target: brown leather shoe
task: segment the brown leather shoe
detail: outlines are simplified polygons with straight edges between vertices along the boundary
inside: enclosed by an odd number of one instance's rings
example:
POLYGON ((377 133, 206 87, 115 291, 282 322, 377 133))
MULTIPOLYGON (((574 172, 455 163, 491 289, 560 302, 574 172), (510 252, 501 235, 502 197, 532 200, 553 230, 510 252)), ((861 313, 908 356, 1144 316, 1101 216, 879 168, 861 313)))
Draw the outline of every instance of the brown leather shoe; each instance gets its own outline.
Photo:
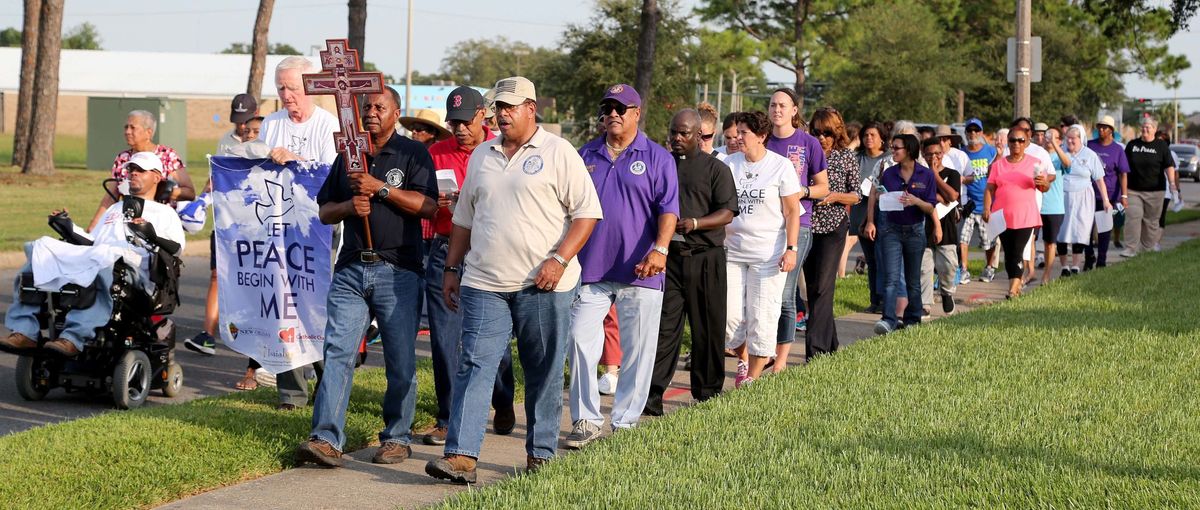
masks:
POLYGON ((543 465, 549 462, 552 459, 544 459, 535 457, 531 455, 527 455, 527 468, 526 472, 531 473, 535 472, 543 465))
POLYGON ((423 441, 425 445, 445 445, 448 431, 447 427, 440 427, 436 426, 431 428, 424 434, 423 441))
POLYGON ((411 456, 412 451, 409 445, 390 441, 383 443, 372 458, 372 463, 379 464, 395 464, 400 463, 407 459, 411 456))
POLYGON ((465 484, 475 483, 477 478, 476 468, 477 460, 466 455, 449 454, 442 458, 431 461, 425 467, 426 473, 438 479, 448 480, 454 483, 465 484))
POLYGON ((300 444, 295 451, 295 460, 298 467, 306 462, 310 462, 325 467, 341 467, 343 464, 342 453, 335 448, 328 442, 324 440, 315 438, 312 438, 300 444))
POLYGON ((511 405, 506 408, 501 408, 496 410, 493 422, 494 432, 498 435, 507 435, 512 433, 515 427, 515 411, 511 405))
POLYGON ((52 350, 68 358, 72 358, 80 354, 81 350, 68 340, 61 338, 45 343, 44 347, 52 350))
POLYGON ((11 349, 16 349, 20 350, 27 349, 32 349, 37 347, 37 342, 34 340, 20 333, 14 332, 8 336, 0 340, 0 344, 11 349))

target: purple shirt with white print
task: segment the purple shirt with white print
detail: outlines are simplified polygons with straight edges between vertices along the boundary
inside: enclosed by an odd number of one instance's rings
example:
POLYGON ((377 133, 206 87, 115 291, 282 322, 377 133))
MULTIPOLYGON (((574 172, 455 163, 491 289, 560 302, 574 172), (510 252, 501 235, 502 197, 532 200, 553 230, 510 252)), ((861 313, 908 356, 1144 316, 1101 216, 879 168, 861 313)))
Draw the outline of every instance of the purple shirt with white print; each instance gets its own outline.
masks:
MULTIPOLYGON (((790 160, 795 167, 800 184, 807 187, 812 185, 812 178, 817 174, 825 171, 827 167, 826 157, 820 143, 816 138, 798 128, 792 135, 786 138, 778 138, 773 135, 769 135, 765 145, 767 149, 790 160)), ((813 201, 805 199, 800 201, 805 211, 800 218, 800 227, 811 227, 811 215, 813 208, 813 201)))

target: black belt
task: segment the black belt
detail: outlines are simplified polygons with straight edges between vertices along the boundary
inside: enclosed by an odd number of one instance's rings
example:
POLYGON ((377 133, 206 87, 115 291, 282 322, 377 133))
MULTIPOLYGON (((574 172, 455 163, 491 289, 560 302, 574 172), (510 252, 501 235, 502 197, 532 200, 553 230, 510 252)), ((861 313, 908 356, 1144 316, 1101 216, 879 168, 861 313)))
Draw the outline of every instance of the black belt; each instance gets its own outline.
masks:
POLYGON ((379 262, 383 260, 380 254, 376 252, 369 250, 366 250, 359 252, 359 261, 363 263, 375 263, 379 262))
POLYGON ((669 254, 678 255, 684 257, 699 255, 716 247, 701 245, 691 245, 676 241, 669 244, 669 254))

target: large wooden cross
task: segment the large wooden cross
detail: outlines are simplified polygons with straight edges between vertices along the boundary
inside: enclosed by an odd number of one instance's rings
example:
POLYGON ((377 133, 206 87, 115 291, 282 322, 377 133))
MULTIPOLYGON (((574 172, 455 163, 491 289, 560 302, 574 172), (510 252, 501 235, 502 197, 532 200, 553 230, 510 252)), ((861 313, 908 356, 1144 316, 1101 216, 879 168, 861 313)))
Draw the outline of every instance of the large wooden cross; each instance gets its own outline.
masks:
MULTIPOLYGON (((347 39, 326 39, 327 48, 320 53, 323 72, 302 75, 305 93, 309 95, 333 95, 336 100, 340 131, 334 134, 337 151, 344 155, 347 173, 367 171, 366 155, 372 151, 371 141, 368 135, 360 130, 360 116, 357 99, 358 94, 376 94, 385 92, 382 72, 360 72, 360 62, 357 50, 350 48, 347 39)), ((363 217, 367 250, 372 248, 370 229, 367 217, 363 217)))

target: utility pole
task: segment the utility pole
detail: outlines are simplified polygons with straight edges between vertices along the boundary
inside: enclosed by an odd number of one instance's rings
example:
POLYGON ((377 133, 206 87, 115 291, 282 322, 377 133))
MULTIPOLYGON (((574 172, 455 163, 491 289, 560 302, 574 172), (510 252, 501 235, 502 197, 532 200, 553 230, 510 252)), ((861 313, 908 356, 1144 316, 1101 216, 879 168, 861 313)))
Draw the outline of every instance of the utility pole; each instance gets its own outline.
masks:
POLYGON ((413 23, 413 4, 412 0, 408 0, 407 19, 406 67, 405 87, 406 85, 404 104, 404 108, 405 116, 411 116, 412 59, 413 23))
POLYGON ((1016 0, 1016 60, 1014 104, 1014 117, 1030 117, 1032 52, 1031 41, 1031 0, 1016 0))

